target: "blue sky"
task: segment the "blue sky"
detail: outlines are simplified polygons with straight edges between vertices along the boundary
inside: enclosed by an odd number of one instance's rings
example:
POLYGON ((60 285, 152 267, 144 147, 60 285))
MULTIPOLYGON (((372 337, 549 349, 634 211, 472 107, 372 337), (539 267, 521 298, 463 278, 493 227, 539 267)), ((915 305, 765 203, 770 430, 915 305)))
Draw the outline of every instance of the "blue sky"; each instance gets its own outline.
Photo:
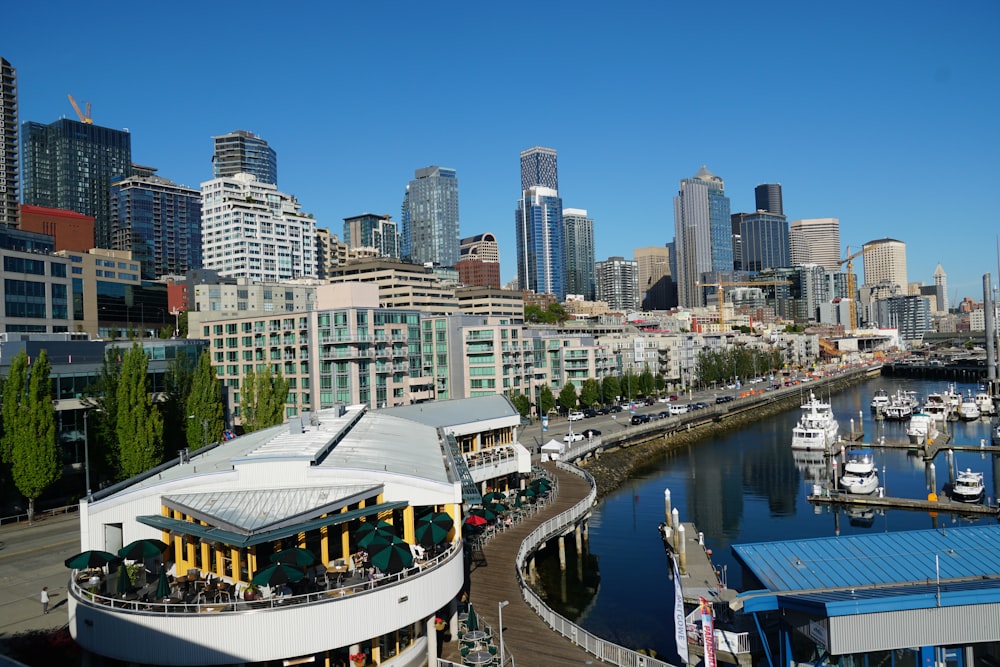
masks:
POLYGON ((990 272, 997 283, 998 115, 1000 88, 1000 2, 978 0, 957 5, 938 2, 668 2, 340 3, 274 2, 70 3, 59 0, 39 6, 20 1, 5 8, 5 21, 18 29, 5 31, 0 53, 17 68, 21 120, 47 122, 75 115, 65 95, 91 102, 95 123, 132 132, 133 159, 191 187, 211 177, 212 136, 243 128, 263 137, 278 152, 279 189, 295 196, 320 224, 341 235, 343 218, 365 212, 399 215, 404 188, 417 168, 438 164, 458 170, 462 236, 490 230, 499 236, 503 280, 516 276, 513 250, 520 150, 540 144, 559 151, 560 191, 565 207, 586 209, 595 221, 595 257, 630 256, 635 247, 668 243, 674 236, 672 200, 682 180, 704 165, 724 179, 733 212, 753 209, 755 184, 780 181, 788 218, 839 217, 842 249, 886 236, 907 242, 908 279, 929 283, 939 261, 948 275, 949 298, 981 297, 982 274, 990 272))

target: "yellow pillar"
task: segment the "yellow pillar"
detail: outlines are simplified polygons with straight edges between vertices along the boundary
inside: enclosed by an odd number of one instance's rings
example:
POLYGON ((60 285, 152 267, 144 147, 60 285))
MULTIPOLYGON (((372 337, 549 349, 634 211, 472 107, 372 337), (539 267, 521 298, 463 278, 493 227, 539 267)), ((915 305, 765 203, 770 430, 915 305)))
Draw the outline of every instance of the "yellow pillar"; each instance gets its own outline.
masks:
POLYGON ((456 540, 461 540, 462 536, 461 533, 461 529, 460 506, 457 504, 448 504, 442 507, 442 511, 448 514, 452 519, 454 524, 453 529, 455 533, 456 540))
POLYGON ((330 556, 329 544, 330 532, 331 532, 329 527, 322 527, 320 530, 320 556, 321 562, 325 565, 331 561, 330 556))
POLYGON ((415 544, 415 509, 411 506, 407 506, 403 511, 403 540, 411 544, 415 544))
POLYGON ((242 581, 241 576, 241 553, 239 549, 235 547, 231 547, 230 555, 232 567, 232 571, 231 578, 235 581, 242 581))

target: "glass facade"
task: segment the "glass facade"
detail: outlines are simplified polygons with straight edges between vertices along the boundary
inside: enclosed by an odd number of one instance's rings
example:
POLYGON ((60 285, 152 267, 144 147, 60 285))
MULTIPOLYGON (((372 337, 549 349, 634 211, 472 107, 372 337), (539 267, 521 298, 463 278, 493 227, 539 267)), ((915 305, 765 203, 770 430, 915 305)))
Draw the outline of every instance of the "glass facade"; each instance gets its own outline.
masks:
POLYGON ((402 256, 418 264, 435 263, 443 267, 453 267, 460 259, 459 213, 457 173, 454 169, 432 166, 416 170, 415 179, 410 181, 405 192, 401 211, 402 227, 402 256))
POLYGON ((741 265, 744 271, 757 272, 770 268, 790 267, 788 223, 784 216, 759 211, 751 214, 742 214, 740 224, 741 248, 741 265))
POLYGON ((539 187, 526 191, 519 203, 515 219, 516 229, 517 262, 519 287, 539 293, 553 293, 559 301, 565 300, 565 247, 562 218, 562 201, 555 190, 539 187))
POLYGON ((237 130, 228 134, 214 137, 213 178, 229 177, 239 173, 249 173, 254 175, 258 181, 278 186, 276 152, 263 139, 243 130, 237 130))
POLYGON ((563 209, 563 223, 565 246, 565 258, 566 294, 581 294, 587 301, 593 301, 596 295, 593 220, 587 217, 587 211, 578 209, 563 209))

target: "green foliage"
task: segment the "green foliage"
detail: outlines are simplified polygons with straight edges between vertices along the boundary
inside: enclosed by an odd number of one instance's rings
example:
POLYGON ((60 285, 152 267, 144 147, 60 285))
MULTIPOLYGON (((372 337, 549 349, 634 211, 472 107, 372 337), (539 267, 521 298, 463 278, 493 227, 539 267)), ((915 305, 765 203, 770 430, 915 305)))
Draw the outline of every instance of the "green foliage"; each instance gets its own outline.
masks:
POLYGON ((178 335, 179 338, 187 338, 188 334, 188 311, 183 311, 178 314, 177 319, 178 326, 179 330, 178 335))
POLYGON ((575 385, 571 382, 567 382, 560 392, 558 401, 563 410, 568 411, 575 409, 577 407, 578 397, 575 385))
POLYGON ((600 383, 594 379, 588 379, 583 382, 581 389, 579 400, 581 404, 586 407, 592 407, 600 404, 601 392, 600 383))
POLYGON ((4 425, 3 459, 10 463, 13 480, 19 492, 29 500, 28 521, 33 520, 35 500, 50 486, 61 477, 62 472, 59 447, 55 429, 55 413, 51 398, 51 366, 44 348, 29 369, 27 354, 22 350, 14 359, 5 384, 3 417, 4 425))
POLYGON ((621 395, 625 396, 628 400, 634 399, 640 392, 640 382, 639 377, 631 371, 626 371, 619 381, 621 395))
POLYGON ((742 347, 734 347, 722 350, 701 350, 696 361, 696 372, 698 380, 703 384, 710 384, 717 382, 730 381, 736 377, 747 378, 762 375, 781 368, 783 363, 781 351, 777 349, 761 350, 742 347))
POLYGON ((146 471, 162 462, 163 456, 163 421, 160 412, 153 405, 148 386, 148 356, 137 342, 122 357, 121 374, 117 389, 116 431, 118 442, 118 453, 119 479, 126 479, 146 471))
POLYGON ((211 363, 209 350, 203 350, 198 360, 186 401, 185 430, 187 438, 187 446, 193 451, 212 441, 221 434, 225 427, 222 386, 211 363))
POLYGON ((616 401, 616 397, 621 395, 621 388, 618 378, 613 376, 607 376, 601 381, 602 399, 603 403, 610 404, 616 401))
POLYGON ((657 393, 662 393, 666 386, 666 381, 664 377, 661 373, 657 373, 655 377, 655 388, 657 393))
POLYGON ((519 393, 515 393, 510 396, 512 403, 522 417, 529 417, 531 405, 529 397, 524 394, 519 393))
POLYGON ((544 311, 538 305, 525 305, 524 312, 525 321, 529 323, 539 323, 552 324, 565 322, 569 317, 567 312, 561 304, 555 303, 550 303, 544 311))
POLYGON ((541 415, 545 415, 555 408, 556 401, 551 389, 548 385, 544 385, 541 389, 538 402, 539 414, 541 415))
POLYGON ((160 327, 157 331, 157 337, 160 339, 171 339, 173 336, 174 330, 172 326, 167 325, 160 327))
POLYGON ((655 379, 651 371, 647 366, 639 376, 639 390, 642 395, 647 396, 651 396, 655 390, 655 379))
POLYGON ((244 378, 240 392, 241 418, 245 433, 283 423, 285 416, 285 405, 288 393, 288 383, 279 372, 275 377, 268 366, 260 373, 255 373, 252 369, 244 378))
POLYGON ((89 407, 93 408, 91 416, 97 416, 95 434, 89 443, 92 465, 92 473, 97 471, 97 478, 110 474, 117 479, 119 469, 117 425, 118 389, 122 365, 122 349, 117 347, 106 348, 97 385, 88 388, 84 402, 89 407))

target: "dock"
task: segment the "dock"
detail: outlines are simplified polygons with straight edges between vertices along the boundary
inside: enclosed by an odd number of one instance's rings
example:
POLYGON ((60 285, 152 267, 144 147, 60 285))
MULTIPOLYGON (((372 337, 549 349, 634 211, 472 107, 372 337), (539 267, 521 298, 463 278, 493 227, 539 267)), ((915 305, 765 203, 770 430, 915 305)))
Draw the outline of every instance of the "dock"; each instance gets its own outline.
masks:
POLYGON ((924 500, 907 498, 872 496, 844 493, 827 490, 818 494, 809 495, 807 499, 810 503, 862 507, 873 507, 889 509, 900 509, 957 514, 971 516, 999 516, 998 507, 984 504, 956 502, 948 499, 930 500, 924 500))

